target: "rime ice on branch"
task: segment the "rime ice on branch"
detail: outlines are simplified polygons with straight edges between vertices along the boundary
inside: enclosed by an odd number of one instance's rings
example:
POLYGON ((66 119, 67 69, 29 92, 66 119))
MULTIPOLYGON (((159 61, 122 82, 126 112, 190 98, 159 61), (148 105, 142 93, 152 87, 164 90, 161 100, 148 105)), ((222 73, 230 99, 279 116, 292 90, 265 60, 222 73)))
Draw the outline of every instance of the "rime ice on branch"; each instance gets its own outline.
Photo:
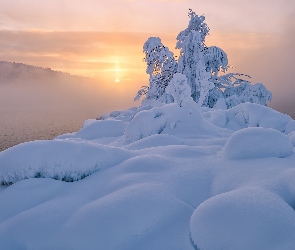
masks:
POLYGON ((250 102, 265 105, 267 101, 271 101, 273 95, 260 83, 251 85, 249 81, 242 78, 250 76, 238 73, 224 73, 229 69, 227 54, 221 49, 215 46, 207 47, 204 40, 209 33, 209 28, 205 22, 205 16, 198 16, 195 12, 190 9, 188 15, 190 19, 187 28, 179 33, 177 37, 176 49, 180 49, 180 53, 178 61, 175 60, 172 52, 162 44, 160 38, 156 37, 151 37, 144 43, 143 50, 145 56, 144 60, 147 64, 146 74, 149 74, 149 86, 144 86, 138 92, 134 100, 138 100, 144 96, 144 102, 155 100, 164 103, 170 103, 174 101, 172 95, 167 93, 165 90, 175 73, 182 74, 186 77, 186 80, 191 89, 191 96, 198 105, 211 108, 230 108, 244 102, 250 102))

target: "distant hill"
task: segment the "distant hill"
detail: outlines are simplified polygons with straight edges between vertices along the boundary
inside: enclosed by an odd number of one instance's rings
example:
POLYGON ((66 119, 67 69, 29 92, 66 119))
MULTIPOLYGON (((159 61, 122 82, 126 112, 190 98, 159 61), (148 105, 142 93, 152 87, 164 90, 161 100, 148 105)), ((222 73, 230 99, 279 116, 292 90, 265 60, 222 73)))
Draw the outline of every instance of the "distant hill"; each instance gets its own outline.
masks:
POLYGON ((65 72, 57 71, 53 70, 50 68, 44 68, 36 66, 21 63, 2 61, 0 61, 0 83, 7 83, 7 81, 11 82, 22 80, 20 81, 33 80, 47 79, 56 78, 62 78, 66 77, 67 79, 71 78, 80 79, 90 79, 90 78, 73 75, 70 74, 65 72))

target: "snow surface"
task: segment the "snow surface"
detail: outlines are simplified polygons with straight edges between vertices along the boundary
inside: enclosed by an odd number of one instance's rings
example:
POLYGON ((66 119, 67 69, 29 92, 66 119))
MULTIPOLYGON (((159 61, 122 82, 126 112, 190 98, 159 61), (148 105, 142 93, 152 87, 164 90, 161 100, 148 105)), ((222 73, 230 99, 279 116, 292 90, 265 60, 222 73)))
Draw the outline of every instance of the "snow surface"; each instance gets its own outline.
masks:
POLYGON ((245 103, 228 110, 199 109, 196 103, 190 102, 181 107, 176 103, 164 105, 153 103, 143 107, 114 112, 104 115, 98 120, 87 120, 78 132, 65 135, 50 141, 35 141, 21 144, 0 153, 0 243, 1 249, 140 249, 199 250, 234 249, 274 249, 293 250, 295 243, 295 161, 294 147, 295 135, 294 121, 288 116, 256 104, 245 103))

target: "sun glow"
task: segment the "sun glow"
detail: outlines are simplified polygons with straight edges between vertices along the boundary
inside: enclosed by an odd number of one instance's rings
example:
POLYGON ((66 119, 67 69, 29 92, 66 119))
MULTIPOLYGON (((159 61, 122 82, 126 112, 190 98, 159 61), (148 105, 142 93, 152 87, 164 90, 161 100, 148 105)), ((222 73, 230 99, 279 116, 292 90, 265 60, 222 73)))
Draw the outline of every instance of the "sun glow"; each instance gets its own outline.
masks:
POLYGON ((118 59, 116 62, 115 71, 115 82, 118 83, 120 82, 120 72, 121 70, 119 66, 120 63, 118 59))

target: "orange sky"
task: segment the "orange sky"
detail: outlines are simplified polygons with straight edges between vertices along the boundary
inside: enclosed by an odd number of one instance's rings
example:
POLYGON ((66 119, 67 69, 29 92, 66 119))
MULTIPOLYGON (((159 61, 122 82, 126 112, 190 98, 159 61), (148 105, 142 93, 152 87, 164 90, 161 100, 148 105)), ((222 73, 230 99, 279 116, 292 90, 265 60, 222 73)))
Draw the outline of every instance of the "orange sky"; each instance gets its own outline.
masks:
POLYGON ((106 1, 88 0, 53 0, 49 1, 29 0, 11 0, 0 2, 0 60, 20 62, 97 78, 102 82, 110 84, 117 84, 122 87, 132 85, 135 89, 148 83, 148 78, 145 73, 145 66, 143 62, 142 45, 149 36, 159 36, 164 44, 177 54, 174 48, 177 34, 186 27, 188 22, 187 12, 190 7, 199 14, 205 14, 211 33, 206 41, 207 45, 215 45, 220 47, 228 53, 230 64, 236 66, 235 71, 252 75, 255 81, 263 82, 270 90, 277 91, 279 97, 281 89, 295 88, 288 67, 294 63, 294 57, 289 55, 294 51, 294 28, 295 0, 287 0, 189 0, 110 0, 106 1), (286 48, 292 49, 286 54, 286 48))

